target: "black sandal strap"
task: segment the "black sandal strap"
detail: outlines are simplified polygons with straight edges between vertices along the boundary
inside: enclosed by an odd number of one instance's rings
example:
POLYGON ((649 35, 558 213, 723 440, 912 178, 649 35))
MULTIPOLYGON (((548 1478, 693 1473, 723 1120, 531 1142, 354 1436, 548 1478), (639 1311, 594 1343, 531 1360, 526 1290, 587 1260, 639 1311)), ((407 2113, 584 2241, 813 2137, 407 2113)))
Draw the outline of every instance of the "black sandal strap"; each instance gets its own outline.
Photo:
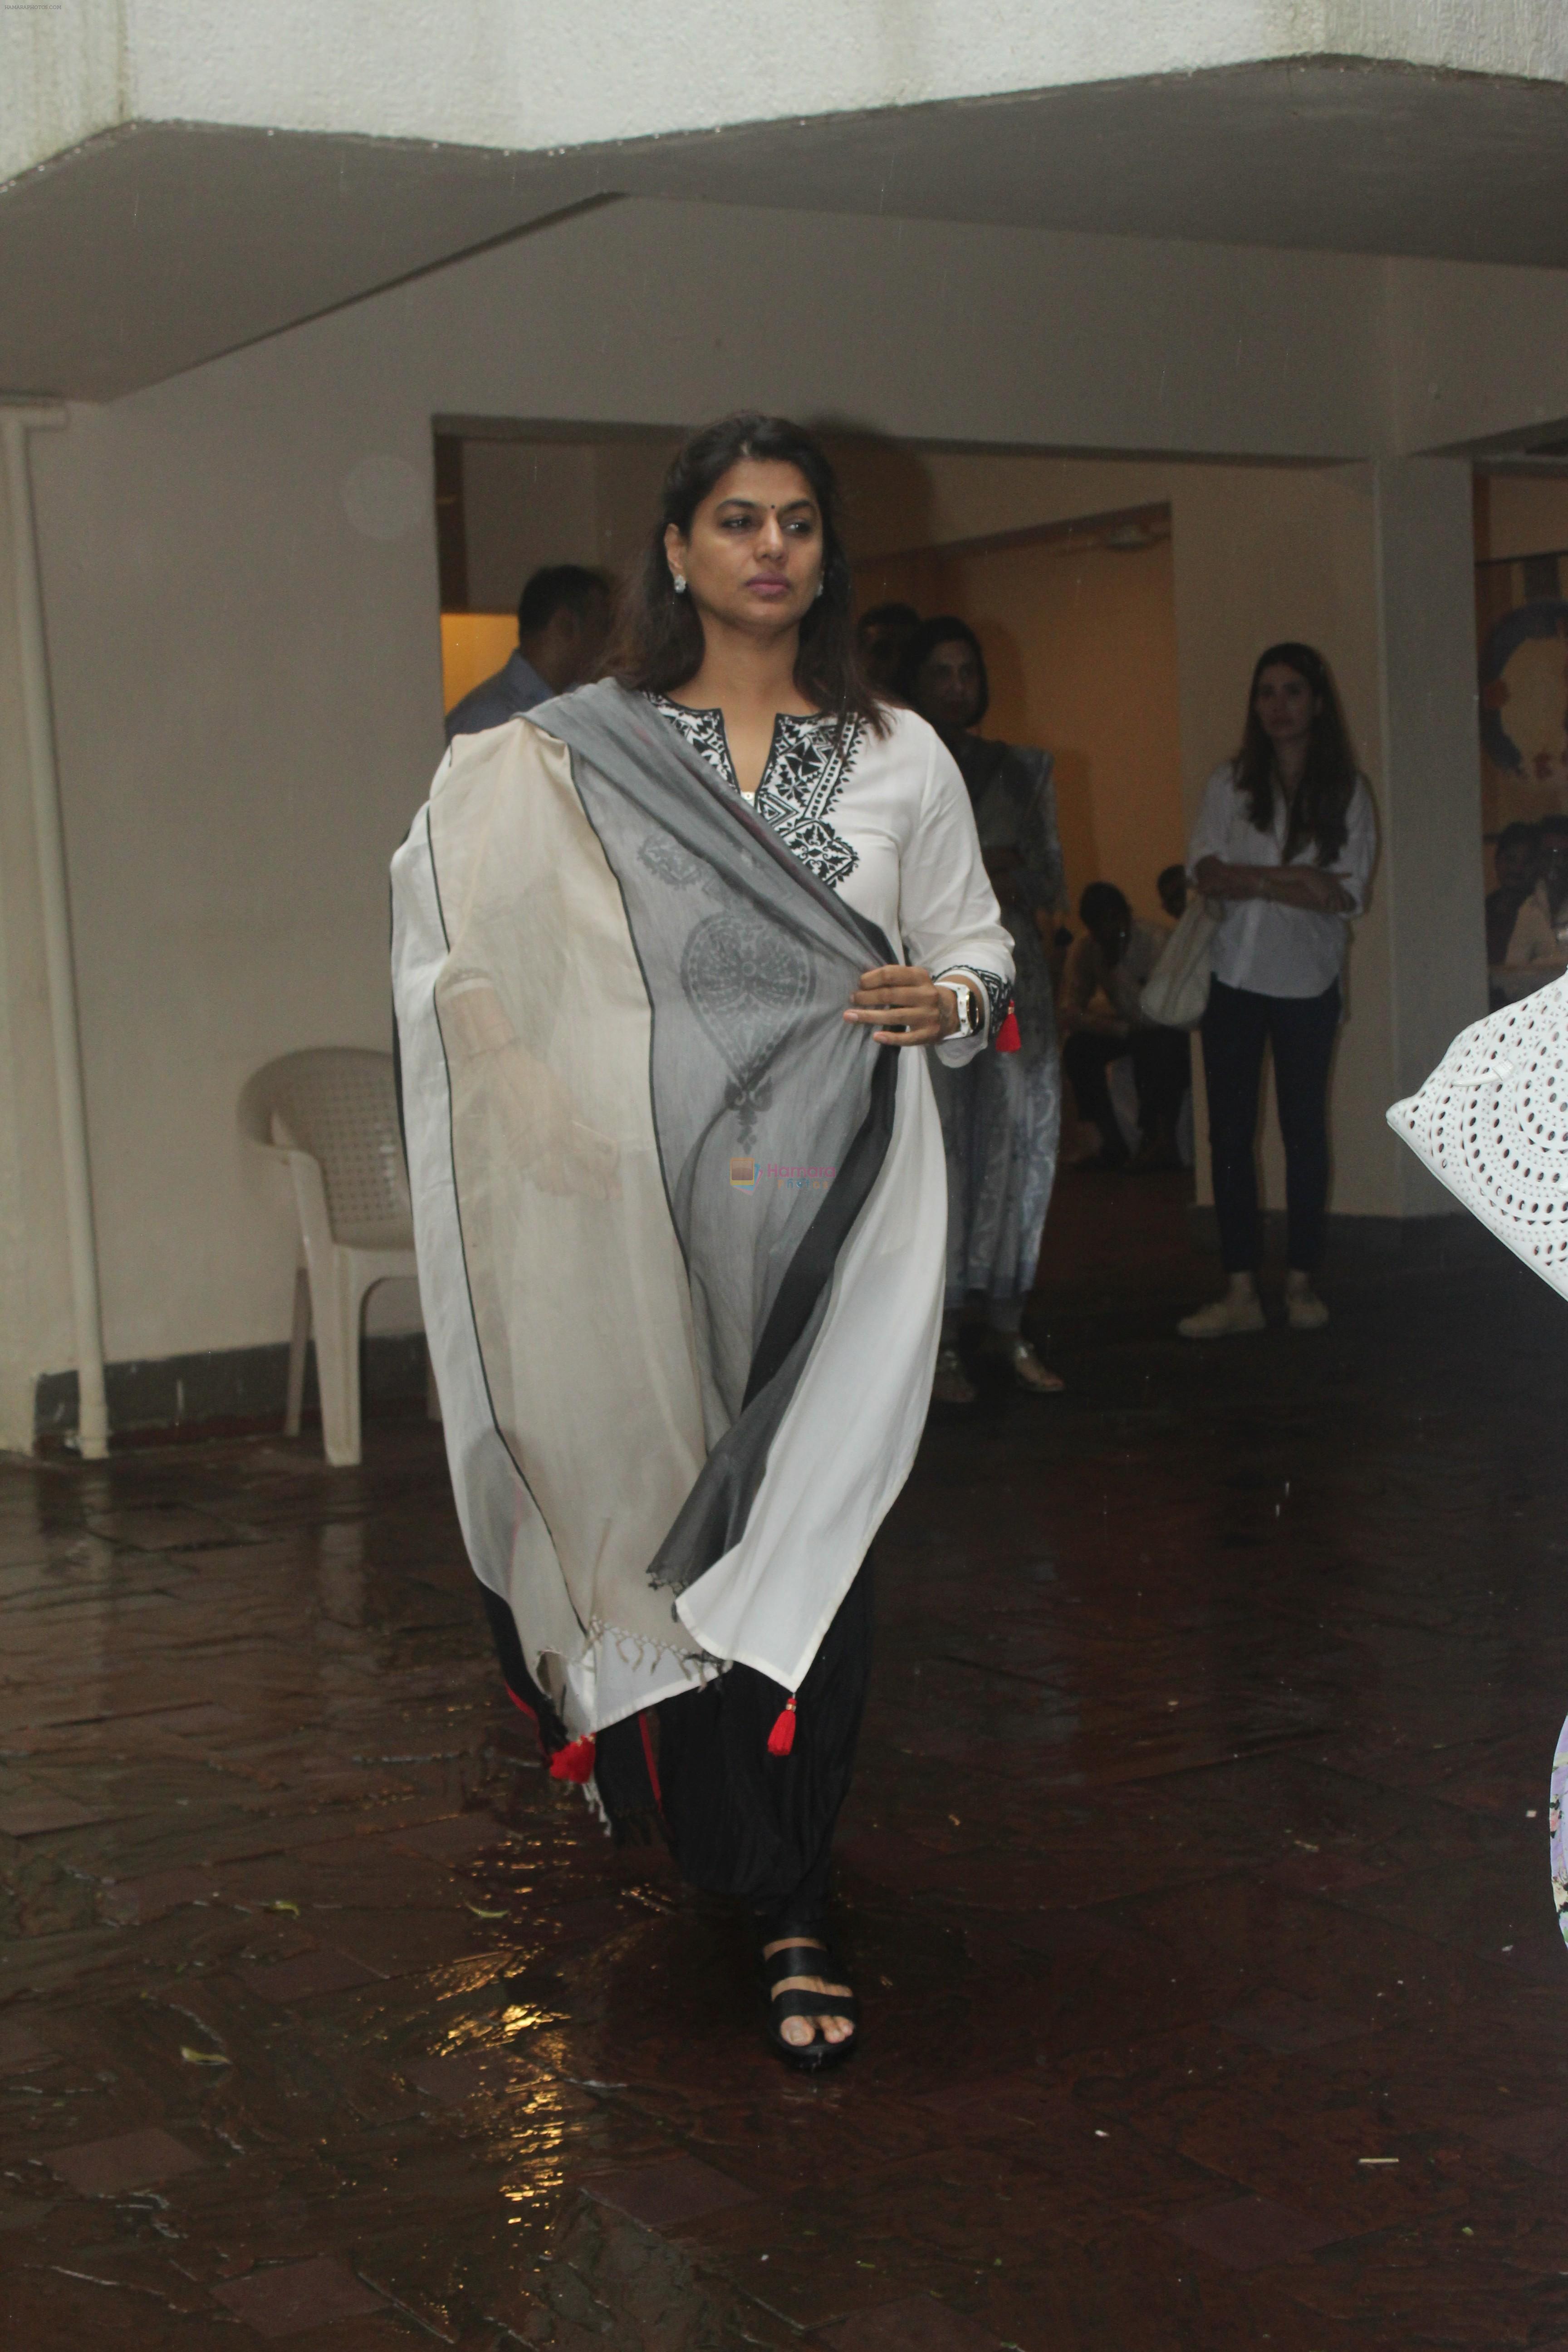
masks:
POLYGON ((769 2005, 775 2026, 792 2016, 814 2019, 831 2017, 854 2024, 858 2024, 858 2003, 853 1995, 833 1995, 796 1988, 773 1995, 769 2005))
POLYGON ((781 1978, 803 1974, 820 1975, 825 1973, 825 1964, 831 1961, 832 1956, 827 1945, 819 1942, 806 1943, 791 1941, 781 1945, 763 1958, 762 1965, 765 1978, 771 1984, 781 1978))
POLYGON ((811 1990, 809 1984, 791 1980, 816 1979, 820 1986, 840 1981, 843 1974, 826 1939, 800 1940, 814 1930, 802 1925, 776 1950, 763 1957, 762 1970, 768 2006, 767 2040, 777 2056, 794 2071, 815 2074, 842 2064, 858 2046, 859 2009, 854 1993, 811 1990), (795 2019, 810 2023, 813 2036, 807 2043, 786 2041, 781 2028, 795 2019), (837 2041, 827 2038, 826 2020, 845 2024, 851 2030, 837 2041))

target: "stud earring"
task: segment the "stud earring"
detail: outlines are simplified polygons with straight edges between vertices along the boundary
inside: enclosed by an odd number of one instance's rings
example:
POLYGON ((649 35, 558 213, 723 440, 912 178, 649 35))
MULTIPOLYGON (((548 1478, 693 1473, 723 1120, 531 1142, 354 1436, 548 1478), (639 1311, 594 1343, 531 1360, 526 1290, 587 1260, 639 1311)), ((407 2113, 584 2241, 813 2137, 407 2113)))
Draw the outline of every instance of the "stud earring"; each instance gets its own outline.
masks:
POLYGON ((678 594, 684 594, 687 591, 687 582, 685 576, 679 573, 672 574, 674 592, 678 594))
POLYGON ((819 579, 818 584, 815 593, 816 598, 820 599, 824 593, 825 585, 825 580, 819 579))

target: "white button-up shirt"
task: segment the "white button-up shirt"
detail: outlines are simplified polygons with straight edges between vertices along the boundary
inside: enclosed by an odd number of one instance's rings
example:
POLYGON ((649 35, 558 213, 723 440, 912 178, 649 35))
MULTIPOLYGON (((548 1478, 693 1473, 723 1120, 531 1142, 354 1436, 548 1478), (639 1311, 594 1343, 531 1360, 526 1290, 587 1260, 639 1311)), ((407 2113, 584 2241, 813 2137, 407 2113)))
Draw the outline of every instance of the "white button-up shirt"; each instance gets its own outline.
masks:
MULTIPOLYGON (((1213 976, 1232 987, 1280 997, 1307 998, 1322 994, 1341 972, 1348 942, 1351 915, 1321 913, 1259 898, 1222 901, 1224 910, 1210 950, 1213 976)), ((1262 833, 1250 823, 1246 798, 1237 788, 1235 762, 1226 761, 1210 776, 1187 855, 1190 876, 1207 856, 1233 865, 1277 867, 1287 863, 1282 852, 1289 818, 1282 793, 1277 793, 1272 828, 1262 833)), ((1349 805, 1346 841, 1330 871, 1342 883, 1356 915, 1363 911, 1376 850, 1376 820, 1366 782, 1359 776, 1349 805)), ((1310 844, 1297 851, 1288 863, 1310 867, 1319 864, 1316 849, 1310 844)))

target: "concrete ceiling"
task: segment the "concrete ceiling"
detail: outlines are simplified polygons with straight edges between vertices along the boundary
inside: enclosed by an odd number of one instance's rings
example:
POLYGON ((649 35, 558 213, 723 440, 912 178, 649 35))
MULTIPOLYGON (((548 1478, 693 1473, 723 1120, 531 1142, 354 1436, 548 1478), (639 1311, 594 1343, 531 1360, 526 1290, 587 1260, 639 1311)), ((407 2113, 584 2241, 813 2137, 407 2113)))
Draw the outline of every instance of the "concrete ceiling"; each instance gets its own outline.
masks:
POLYGON ((1363 63, 1312 61, 1073 88, 1018 98, 912 107, 549 154, 181 124, 135 126, 90 142, 0 191, 0 389, 110 399, 606 194, 626 194, 1062 230, 1568 268, 1568 88, 1363 63))
POLYGON ((970 101, 755 129, 706 143, 669 141, 636 154, 635 174, 658 173, 658 193, 731 202, 1237 244, 1568 268, 1568 88, 1349 61, 1311 61, 1072 88, 1025 98, 970 101))
POLYGON ((0 390, 109 400, 518 231, 595 193, 601 178, 595 160, 497 156, 485 151, 183 125, 149 125, 104 135, 0 191, 0 390))

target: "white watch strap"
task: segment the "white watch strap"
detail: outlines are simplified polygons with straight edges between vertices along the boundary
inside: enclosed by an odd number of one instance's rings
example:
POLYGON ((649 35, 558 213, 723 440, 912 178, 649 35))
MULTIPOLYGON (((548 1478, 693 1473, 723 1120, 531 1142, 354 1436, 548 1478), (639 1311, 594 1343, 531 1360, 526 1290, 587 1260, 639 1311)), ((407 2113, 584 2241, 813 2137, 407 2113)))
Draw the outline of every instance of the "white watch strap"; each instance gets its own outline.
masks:
POLYGON ((984 1034, 989 1022, 989 999, 983 984, 975 974, 963 968, 955 967, 934 975, 937 984, 953 987, 959 1024, 954 1036, 965 1038, 984 1034), (954 983, 967 983, 961 987, 954 983))

